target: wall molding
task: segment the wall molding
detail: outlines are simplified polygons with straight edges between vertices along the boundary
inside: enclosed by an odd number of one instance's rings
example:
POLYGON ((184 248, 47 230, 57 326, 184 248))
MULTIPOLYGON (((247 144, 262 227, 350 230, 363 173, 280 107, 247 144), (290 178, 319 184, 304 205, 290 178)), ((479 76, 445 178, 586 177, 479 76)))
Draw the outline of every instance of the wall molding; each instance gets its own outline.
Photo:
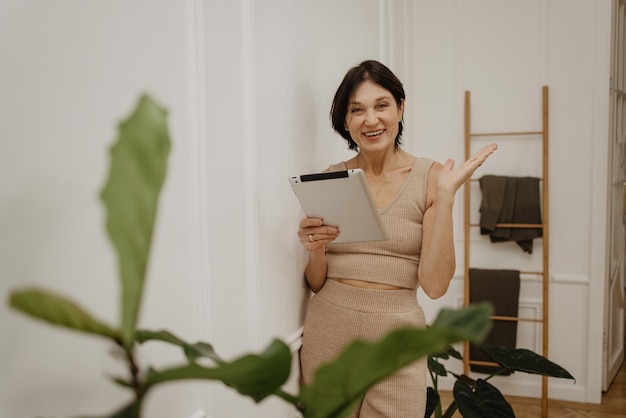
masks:
POLYGON ((242 24, 242 65, 243 71, 242 124, 244 128, 244 165, 243 169, 245 173, 245 227, 247 239, 245 243, 247 259, 246 270, 247 295, 248 333, 252 346, 258 349, 262 348, 262 322, 258 253, 258 220, 257 215, 259 206, 257 188, 257 156, 256 89, 255 51, 254 32, 254 13, 253 0, 241 0, 242 24))
MULTIPOLYGON (((194 0, 186 4, 188 25, 187 41, 189 61, 189 121, 190 127, 188 165, 189 180, 192 197, 192 215, 190 221, 194 225, 189 229, 194 232, 190 238, 193 250, 192 260, 194 264, 193 269, 194 293, 193 297, 194 331, 197 340, 212 341, 213 333, 213 324, 210 306, 206 301, 211 300, 212 290, 211 286, 210 241, 209 224, 206 214, 209 213, 210 203, 208 180, 208 153, 206 137, 207 121, 206 59, 204 7, 202 0, 194 0)), ((204 410, 208 409, 214 398, 214 387, 197 383, 194 388, 194 395, 198 409, 192 417, 209 417, 204 410)))
MULTIPOLYGON (((542 314, 542 301, 538 299, 533 299, 530 298, 526 299, 520 299, 519 306, 519 313, 523 310, 530 311, 533 313, 530 315, 525 314, 519 316, 525 318, 540 319, 542 314)), ((532 348, 533 352, 541 354, 542 350, 542 332, 543 324, 532 322, 518 322, 518 334, 519 332, 519 327, 522 326, 533 327, 533 341, 526 345, 532 348)), ((519 347, 519 340, 518 345, 519 347)))
MULTIPOLYGON (((590 281, 589 276, 585 275, 581 275, 564 273, 558 273, 554 274, 550 274, 550 284, 558 284, 582 286, 590 286, 590 281)), ((541 279, 535 275, 525 274, 520 274, 520 280, 524 283, 541 283, 541 279)), ((452 279, 454 281, 460 282, 463 286, 464 278, 463 274, 455 274, 452 279)))
POLYGON ((390 64, 394 63, 395 53, 394 55, 393 14, 392 3, 388 0, 379 0, 379 50, 380 60, 384 63, 390 64))
POLYGON ((603 336, 605 325, 605 298, 608 258, 606 254, 607 248, 607 222, 608 216, 607 187, 599 187, 607 184, 608 173, 607 173, 609 126, 609 103, 611 7, 609 0, 592 4, 594 34, 593 45, 594 62, 593 71, 593 87, 591 97, 581 98, 591 100, 593 104, 592 147, 592 153, 590 202, 594 202, 590 208, 589 227, 590 233, 589 276, 595 278, 590 283, 587 311, 589 319, 587 354, 587 395, 584 399, 588 402, 599 403, 601 399, 602 378, 604 361, 603 336))
POLYGON ((550 282, 553 284, 559 284, 576 285, 589 286, 590 283, 589 276, 585 275, 567 274, 562 274, 556 273, 558 274, 550 274, 550 282))
POLYGON ((206 137, 206 129, 207 123, 205 70, 206 66, 205 55, 205 26, 202 0, 195 0, 188 3, 187 18, 190 23, 188 31, 188 44, 190 61, 189 66, 189 86, 190 108, 189 121, 191 127, 189 141, 189 180, 193 191, 192 195, 193 215, 191 221, 195 226, 190 230, 195 231, 192 241, 194 250, 193 256, 195 273, 193 278, 196 290, 194 298, 195 323, 195 330, 198 339, 205 339, 210 340, 212 335, 211 324, 211 314, 206 302, 211 297, 211 274, 209 252, 209 228, 206 216, 209 211, 209 199, 207 150, 206 137))

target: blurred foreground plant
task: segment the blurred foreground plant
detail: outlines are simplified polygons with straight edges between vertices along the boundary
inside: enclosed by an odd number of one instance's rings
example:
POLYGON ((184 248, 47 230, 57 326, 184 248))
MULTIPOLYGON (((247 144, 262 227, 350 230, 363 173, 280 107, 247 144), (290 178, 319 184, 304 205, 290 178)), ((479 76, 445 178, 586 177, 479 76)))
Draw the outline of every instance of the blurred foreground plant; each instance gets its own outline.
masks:
POLYGON ((211 345, 204 342, 188 343, 166 330, 153 331, 137 329, 138 320, 160 191, 166 175, 170 143, 166 120, 166 110, 145 94, 140 99, 132 114, 120 124, 118 140, 111 149, 111 162, 108 180, 101 194, 101 198, 107 210, 107 231, 118 256, 121 290, 120 325, 112 326, 96 318, 74 301, 44 289, 26 288, 13 291, 8 299, 12 308, 53 324, 107 339, 122 350, 128 372, 127 376, 112 378, 115 383, 132 391, 133 399, 104 418, 140 418, 145 395, 156 385, 179 380, 194 379, 218 380, 258 403, 269 396, 277 396, 291 404, 307 418, 339 418, 348 416, 371 386, 403 366, 429 354, 445 350, 449 345, 466 340, 479 344, 490 330, 490 305, 475 305, 456 311, 442 310, 431 327, 426 329, 406 328, 394 330, 382 339, 374 342, 355 341, 334 361, 317 370, 314 384, 302 387, 299 394, 289 394, 282 389, 290 375, 292 359, 288 346, 280 340, 273 340, 262 353, 250 354, 228 361, 218 356, 211 345), (181 365, 161 370, 140 370, 136 355, 137 345, 157 341, 181 347, 185 358, 181 365))

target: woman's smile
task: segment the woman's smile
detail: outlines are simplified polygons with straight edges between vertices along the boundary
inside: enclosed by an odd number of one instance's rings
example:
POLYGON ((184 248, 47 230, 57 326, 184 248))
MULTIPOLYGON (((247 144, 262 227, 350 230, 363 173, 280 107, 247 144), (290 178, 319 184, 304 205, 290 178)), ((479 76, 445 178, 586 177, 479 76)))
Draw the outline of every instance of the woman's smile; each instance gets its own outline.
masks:
POLYGON ((369 138, 377 137, 386 131, 384 129, 380 129, 375 131, 365 132, 362 134, 369 138))

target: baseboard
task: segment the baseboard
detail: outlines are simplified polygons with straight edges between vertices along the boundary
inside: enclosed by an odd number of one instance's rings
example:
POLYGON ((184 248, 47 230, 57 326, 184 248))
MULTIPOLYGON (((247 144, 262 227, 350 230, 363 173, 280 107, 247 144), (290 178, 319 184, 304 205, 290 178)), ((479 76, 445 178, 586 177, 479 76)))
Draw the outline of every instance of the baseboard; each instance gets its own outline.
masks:
MULTIPOLYGON (((569 380, 562 382, 553 382, 550 380, 548 386, 548 399, 582 403, 588 402, 586 399, 586 387, 575 384, 569 380)), ((491 383, 501 391, 504 396, 515 396, 533 398, 541 398, 541 383, 523 382, 500 382, 496 383, 491 380, 491 383)), ((452 378, 441 378, 438 382, 439 390, 448 391, 452 391, 456 379, 452 378)))

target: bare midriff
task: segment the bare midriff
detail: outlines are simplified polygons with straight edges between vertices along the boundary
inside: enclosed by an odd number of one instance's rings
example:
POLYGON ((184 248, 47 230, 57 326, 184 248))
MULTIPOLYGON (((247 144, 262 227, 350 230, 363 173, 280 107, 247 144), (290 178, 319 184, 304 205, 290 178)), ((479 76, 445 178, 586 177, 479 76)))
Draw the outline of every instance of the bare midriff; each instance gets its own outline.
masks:
POLYGON ((406 290, 406 288, 390 285, 378 283, 362 281, 360 280, 349 279, 331 278, 329 277, 328 279, 334 280, 347 285, 355 287, 362 288, 378 290, 406 290))

